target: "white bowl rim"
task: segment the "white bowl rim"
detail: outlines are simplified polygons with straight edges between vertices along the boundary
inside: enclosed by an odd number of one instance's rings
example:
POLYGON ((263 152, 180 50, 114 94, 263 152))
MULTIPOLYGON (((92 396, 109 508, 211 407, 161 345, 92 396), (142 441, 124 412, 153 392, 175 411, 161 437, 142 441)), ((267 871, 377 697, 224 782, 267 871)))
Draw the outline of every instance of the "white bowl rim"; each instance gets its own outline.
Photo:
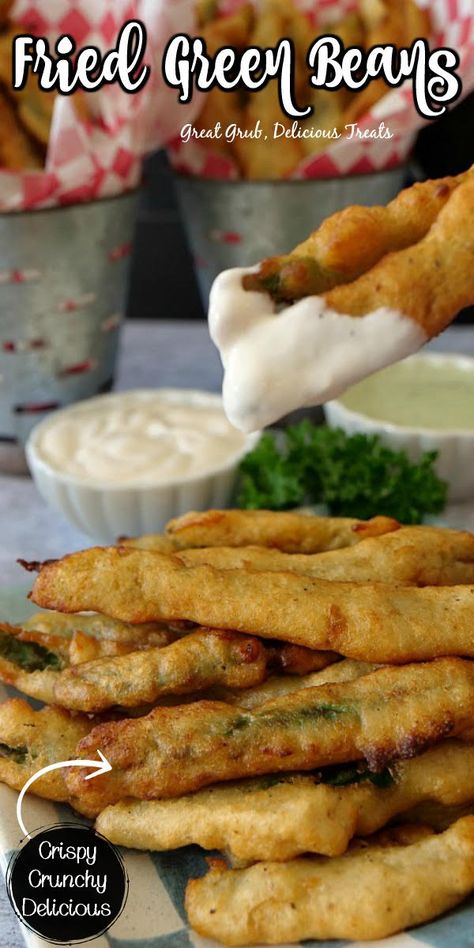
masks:
MULTIPOLYGON (((343 394, 341 398, 331 400, 325 404, 329 406, 334 405, 349 418, 355 419, 363 422, 368 429, 374 431, 383 429, 395 434, 420 435, 440 440, 448 440, 453 437, 469 439, 474 437, 474 429, 458 428, 443 429, 432 427, 401 425, 381 419, 376 419, 362 412, 349 408, 343 403, 343 394)), ((401 362, 423 361, 440 365, 444 363, 456 363, 461 367, 474 373, 474 356, 458 353, 427 352, 422 354, 416 354, 406 358, 401 362)))
POLYGON ((241 451, 234 454, 220 466, 210 467, 207 471, 190 476, 181 475, 165 481, 115 484, 106 481, 102 482, 96 481, 91 483, 85 478, 59 471, 40 456, 36 446, 36 442, 42 431, 55 421, 58 415, 72 412, 91 402, 108 400, 127 393, 156 395, 165 401, 193 405, 205 405, 223 407, 222 395, 205 390, 167 387, 168 388, 137 388, 121 390, 93 396, 63 407, 53 412, 35 426, 28 437, 25 448, 28 464, 33 474, 34 468, 42 470, 48 477, 53 478, 62 483, 84 488, 90 491, 126 492, 167 490, 171 488, 200 483, 219 475, 232 471, 246 455, 256 446, 262 435, 261 431, 244 434, 245 442, 241 451))

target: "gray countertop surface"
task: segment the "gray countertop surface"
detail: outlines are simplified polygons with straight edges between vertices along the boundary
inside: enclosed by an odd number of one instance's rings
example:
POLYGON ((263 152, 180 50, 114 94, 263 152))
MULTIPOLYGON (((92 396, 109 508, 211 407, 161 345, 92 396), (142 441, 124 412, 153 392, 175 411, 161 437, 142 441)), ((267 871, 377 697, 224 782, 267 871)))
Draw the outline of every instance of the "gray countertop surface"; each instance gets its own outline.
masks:
MULTIPOLYGON (((117 380, 117 388, 182 386, 218 391, 221 383, 221 369, 218 356, 209 338, 206 325, 199 322, 134 322, 126 324, 122 337, 117 380)), ((0 583, 3 588, 23 583, 24 575, 16 563, 16 558, 37 559, 59 556, 90 544, 89 539, 48 508, 39 496, 29 478, 0 475, 2 526, 0 534, 0 583)), ((18 923, 9 904, 3 883, 0 887, 0 948, 23 948, 23 942, 18 923)), ((460 327, 447 331, 430 345, 430 349, 474 355, 474 328, 460 327)), ((474 529, 474 503, 452 506, 448 512, 448 521, 454 526, 474 529)))

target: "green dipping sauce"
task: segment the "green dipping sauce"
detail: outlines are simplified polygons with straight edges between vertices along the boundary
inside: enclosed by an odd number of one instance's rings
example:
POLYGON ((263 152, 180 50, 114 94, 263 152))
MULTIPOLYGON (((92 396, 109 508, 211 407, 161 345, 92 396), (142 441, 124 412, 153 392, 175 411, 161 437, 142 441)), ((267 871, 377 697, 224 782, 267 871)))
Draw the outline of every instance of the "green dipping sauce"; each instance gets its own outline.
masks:
POLYGON ((345 407, 374 419, 400 426, 441 430, 445 431, 455 429, 474 430, 474 364, 467 361, 463 364, 462 358, 421 358, 409 359, 391 366, 365 379, 348 390, 339 400, 345 407))

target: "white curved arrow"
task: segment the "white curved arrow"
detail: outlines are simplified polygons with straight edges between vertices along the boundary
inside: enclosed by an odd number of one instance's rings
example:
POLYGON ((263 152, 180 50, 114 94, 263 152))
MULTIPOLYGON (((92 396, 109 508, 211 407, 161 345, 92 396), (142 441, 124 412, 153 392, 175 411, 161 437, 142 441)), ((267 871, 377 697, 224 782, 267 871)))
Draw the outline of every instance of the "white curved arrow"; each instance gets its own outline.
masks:
POLYGON ((23 787, 18 797, 16 809, 17 819, 21 830, 25 838, 31 838, 22 820, 22 805, 24 797, 32 784, 38 779, 49 772, 67 767, 71 767, 94 768, 93 772, 85 777, 85 781, 106 773, 112 770, 112 766, 100 750, 96 750, 101 760, 93 760, 81 759, 58 762, 47 766, 40 770, 35 774, 31 776, 23 787))

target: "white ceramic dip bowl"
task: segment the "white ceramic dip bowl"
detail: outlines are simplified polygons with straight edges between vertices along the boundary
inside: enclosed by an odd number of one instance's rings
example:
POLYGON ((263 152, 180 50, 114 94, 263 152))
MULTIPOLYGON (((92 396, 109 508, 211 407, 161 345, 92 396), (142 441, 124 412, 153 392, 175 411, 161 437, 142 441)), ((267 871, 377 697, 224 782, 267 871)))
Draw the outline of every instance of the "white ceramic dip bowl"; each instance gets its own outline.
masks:
POLYGON ((92 538, 103 543, 113 543, 121 535, 133 536, 161 531, 168 520, 188 511, 227 506, 232 498, 240 461, 258 442, 261 433, 245 435, 232 429, 225 417, 220 396, 202 391, 179 389, 157 389, 105 395, 76 404, 53 414, 39 424, 30 435, 26 448, 27 459, 38 490, 51 507, 92 538), (93 430, 99 414, 120 410, 124 397, 131 394, 149 406, 154 404, 185 418, 183 429, 175 439, 166 440, 167 449, 161 452, 162 466, 153 459, 160 456, 160 447, 154 436, 156 425, 159 436, 161 422, 153 417, 148 422, 149 435, 144 450, 151 450, 149 475, 145 468, 138 470, 133 453, 136 433, 137 452, 140 450, 140 413, 126 419, 122 443, 120 425, 115 421, 93 430), (198 456, 208 438, 207 457, 198 456), (179 456, 175 474, 173 470, 173 450, 179 456), (184 456, 180 449, 180 439, 185 441, 184 456), (209 430, 206 430, 206 414, 209 418, 209 430), (194 458, 194 433, 197 441, 194 458), (223 449, 222 438, 228 438, 223 449), (78 438, 81 450, 76 452, 78 438), (115 453, 118 469, 114 469, 115 453))
POLYGON ((449 500, 464 500, 474 496, 474 358, 460 355, 427 353, 410 357, 373 375, 354 386, 337 399, 329 402, 324 407, 327 423, 332 427, 342 428, 348 434, 363 433, 379 435, 384 443, 395 450, 405 450, 410 458, 416 462, 425 451, 437 451, 436 472, 449 483, 449 500), (404 386, 404 406, 400 404, 398 386, 404 386), (417 405, 417 391, 424 400, 417 405), (469 413, 473 420, 470 428, 469 413))

